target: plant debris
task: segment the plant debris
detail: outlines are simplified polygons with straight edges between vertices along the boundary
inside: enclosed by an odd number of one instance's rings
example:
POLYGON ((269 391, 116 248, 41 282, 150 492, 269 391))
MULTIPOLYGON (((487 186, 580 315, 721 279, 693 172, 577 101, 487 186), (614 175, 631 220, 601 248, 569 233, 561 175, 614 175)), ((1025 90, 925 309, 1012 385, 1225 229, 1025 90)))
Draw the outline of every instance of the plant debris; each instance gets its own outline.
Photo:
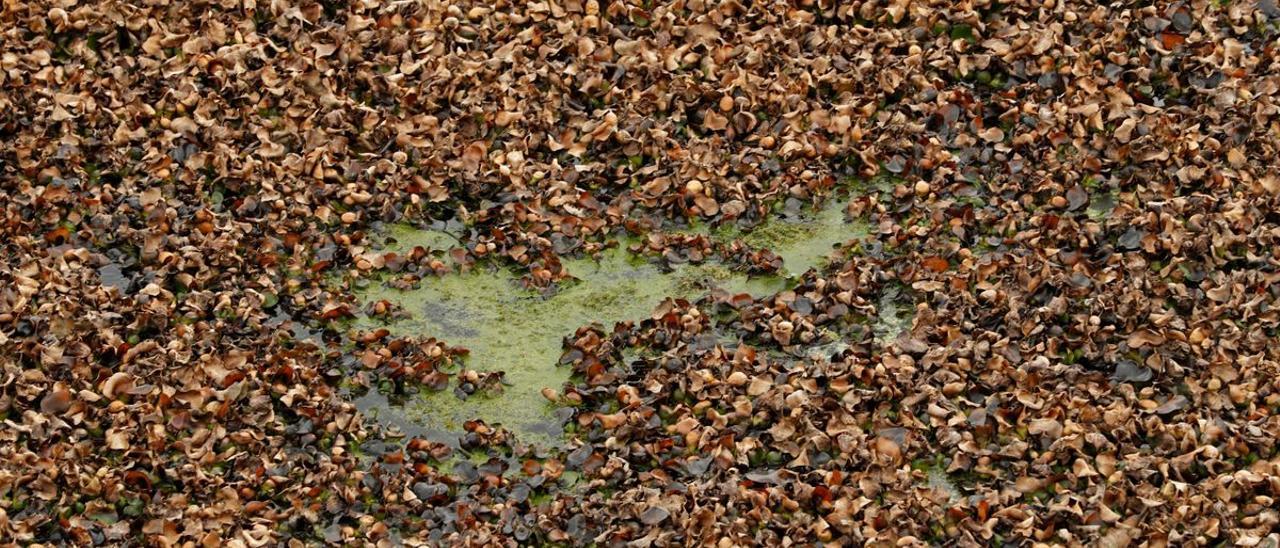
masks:
POLYGON ((1277 171, 1280 11, 1272 0, 1168 2, 596 2, 96 2, 15 2, 0 10, 0 418, 0 538, 23 544, 291 545, 742 544, 1277 545, 1280 435, 1280 176, 1277 171), (435 298, 410 309, 395 295, 501 271, 502 289, 540 300, 573 288, 581 265, 614 258, 657 271, 697 266, 757 280, 786 273, 766 291, 729 291, 703 279, 648 302, 599 301, 600 315, 569 316, 549 357, 569 378, 536 390, 556 420, 542 438, 480 413, 457 413, 446 441, 406 410, 411 391, 441 391, 456 400, 503 402, 521 381, 468 346, 467 313, 435 298), (838 217, 860 223, 831 247, 789 248, 809 237, 778 224, 837 202, 838 217), (789 254, 830 261, 793 273, 789 254), (408 330, 433 305, 437 321, 408 330))

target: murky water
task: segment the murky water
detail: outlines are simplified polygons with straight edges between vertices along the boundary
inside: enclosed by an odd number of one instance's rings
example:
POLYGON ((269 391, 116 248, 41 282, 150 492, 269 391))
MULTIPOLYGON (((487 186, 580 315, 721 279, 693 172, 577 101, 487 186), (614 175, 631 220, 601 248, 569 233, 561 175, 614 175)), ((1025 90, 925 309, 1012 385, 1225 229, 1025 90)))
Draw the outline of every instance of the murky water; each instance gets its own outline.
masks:
MULTIPOLYGON (((667 297, 695 299, 714 287, 761 297, 789 287, 793 276, 822 265, 837 245, 866 235, 866 225, 845 220, 845 202, 834 202, 800 220, 768 222, 745 234, 733 229, 719 229, 710 235, 719 240, 743 239, 746 243, 771 249, 784 260, 785 276, 749 277, 715 262, 679 265, 670 270, 629 253, 623 245, 603 252, 598 261, 587 257, 565 261, 566 270, 577 279, 548 297, 518 287, 515 274, 505 269, 482 269, 422 280, 420 290, 402 291, 375 284, 358 293, 363 303, 384 299, 401 305, 412 316, 387 326, 396 334, 433 336, 471 351, 465 366, 473 370, 505 372, 506 385, 501 394, 474 394, 462 401, 451 389, 415 395, 404 406, 390 406, 374 391, 357 400, 357 404, 387 424, 398 425, 409 434, 424 435, 447 441, 456 436, 465 421, 478 418, 492 425, 501 424, 532 443, 558 443, 563 435, 551 404, 540 393, 545 386, 559 391, 569 379, 569 368, 555 366, 562 353, 562 339, 586 324, 597 323, 608 329, 618 321, 643 319, 667 297)), ((423 245, 438 249, 458 244, 448 233, 399 227, 390 234, 404 246, 423 245)), ((360 318, 356 326, 366 328, 383 325, 375 320, 360 318)))

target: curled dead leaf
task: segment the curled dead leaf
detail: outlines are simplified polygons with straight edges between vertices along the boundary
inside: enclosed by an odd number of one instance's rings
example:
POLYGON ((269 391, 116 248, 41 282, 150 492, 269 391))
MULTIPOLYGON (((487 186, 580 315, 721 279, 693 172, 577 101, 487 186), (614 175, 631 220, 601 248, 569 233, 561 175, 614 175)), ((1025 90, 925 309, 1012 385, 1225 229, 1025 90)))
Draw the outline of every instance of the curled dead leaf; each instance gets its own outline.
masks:
POLYGON ((128 392, 134 385, 134 376, 126 372, 116 372, 109 377, 101 386, 100 391, 107 399, 114 399, 120 395, 128 392))
POLYGON ((1133 348, 1140 348, 1146 346, 1157 346, 1163 344, 1166 340, 1163 335, 1149 329, 1142 329, 1131 333, 1126 343, 1133 348))

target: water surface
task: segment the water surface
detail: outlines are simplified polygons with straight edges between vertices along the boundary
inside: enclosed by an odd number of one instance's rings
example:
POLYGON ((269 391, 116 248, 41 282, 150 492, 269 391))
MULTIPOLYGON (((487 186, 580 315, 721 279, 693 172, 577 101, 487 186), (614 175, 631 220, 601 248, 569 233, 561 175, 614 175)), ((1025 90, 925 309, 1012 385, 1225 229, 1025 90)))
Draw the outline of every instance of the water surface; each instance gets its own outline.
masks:
MULTIPOLYGON (((398 425, 408 433, 450 441, 461 431, 464 421, 479 418, 492 425, 502 424, 528 441, 555 444, 561 440, 561 426, 554 416, 554 407, 541 395, 544 387, 559 391, 569 379, 570 369, 556 365, 563 351, 562 340, 584 325, 596 323, 609 330, 615 322, 644 319, 667 297, 694 299, 714 288, 763 297, 788 287, 796 276, 821 265, 838 245, 866 235, 865 224, 845 221, 845 201, 834 202, 799 219, 771 221, 746 232, 733 228, 701 231, 722 242, 739 238, 749 245, 769 248, 785 261, 782 275, 750 277, 715 261, 666 267, 630 253, 623 244, 601 252, 597 259, 583 257, 564 261, 565 269, 576 279, 547 296, 519 287, 516 274, 509 269, 492 267, 424 279, 417 290, 396 290, 377 283, 357 293, 363 303, 384 299, 402 306, 411 316, 387 325, 394 334, 432 336, 470 350, 465 366, 478 371, 504 371, 506 384, 500 394, 473 394, 462 401, 455 392, 456 378, 447 390, 415 394, 402 406, 388 406, 382 396, 372 392, 357 400, 357 404, 386 424, 398 425)), ((459 243, 450 233, 398 226, 390 234, 404 250, 416 245, 442 250, 459 243)), ((364 329, 383 325, 380 321, 361 317, 356 325, 364 329)))

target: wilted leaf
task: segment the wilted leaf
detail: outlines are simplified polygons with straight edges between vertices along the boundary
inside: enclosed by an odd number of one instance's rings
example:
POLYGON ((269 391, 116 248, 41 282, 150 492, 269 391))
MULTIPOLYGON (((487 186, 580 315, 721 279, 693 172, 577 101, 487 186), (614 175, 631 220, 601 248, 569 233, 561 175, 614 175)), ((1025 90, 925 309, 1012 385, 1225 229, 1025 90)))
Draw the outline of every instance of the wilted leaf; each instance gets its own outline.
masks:
POLYGON ((1177 395, 1170 398, 1156 408, 1155 412, 1162 415, 1166 415, 1180 411, 1189 405, 1187 398, 1181 395, 1177 395))
POLYGON ((1162 32, 1159 36, 1162 46, 1166 49, 1172 49, 1185 43, 1186 37, 1181 34, 1170 32, 1162 32))
POLYGON ((670 514, 666 509, 655 506, 649 508, 641 514, 640 518, 642 523, 646 525, 656 525, 666 520, 670 514))
POLYGON ((1140 348, 1146 346, 1157 346, 1163 344, 1166 340, 1164 336, 1149 329, 1144 329, 1133 332, 1129 337, 1127 342, 1130 347, 1135 348, 1140 348))
POLYGON ((931 256, 923 259, 922 262, 923 266, 930 271, 937 273, 945 272, 950 266, 948 261, 942 257, 931 256))
POLYGON ((1119 382, 1128 382, 1143 383, 1151 380, 1153 373, 1149 368, 1138 364, 1130 360, 1120 360, 1115 365, 1115 369, 1112 378, 1119 382))

